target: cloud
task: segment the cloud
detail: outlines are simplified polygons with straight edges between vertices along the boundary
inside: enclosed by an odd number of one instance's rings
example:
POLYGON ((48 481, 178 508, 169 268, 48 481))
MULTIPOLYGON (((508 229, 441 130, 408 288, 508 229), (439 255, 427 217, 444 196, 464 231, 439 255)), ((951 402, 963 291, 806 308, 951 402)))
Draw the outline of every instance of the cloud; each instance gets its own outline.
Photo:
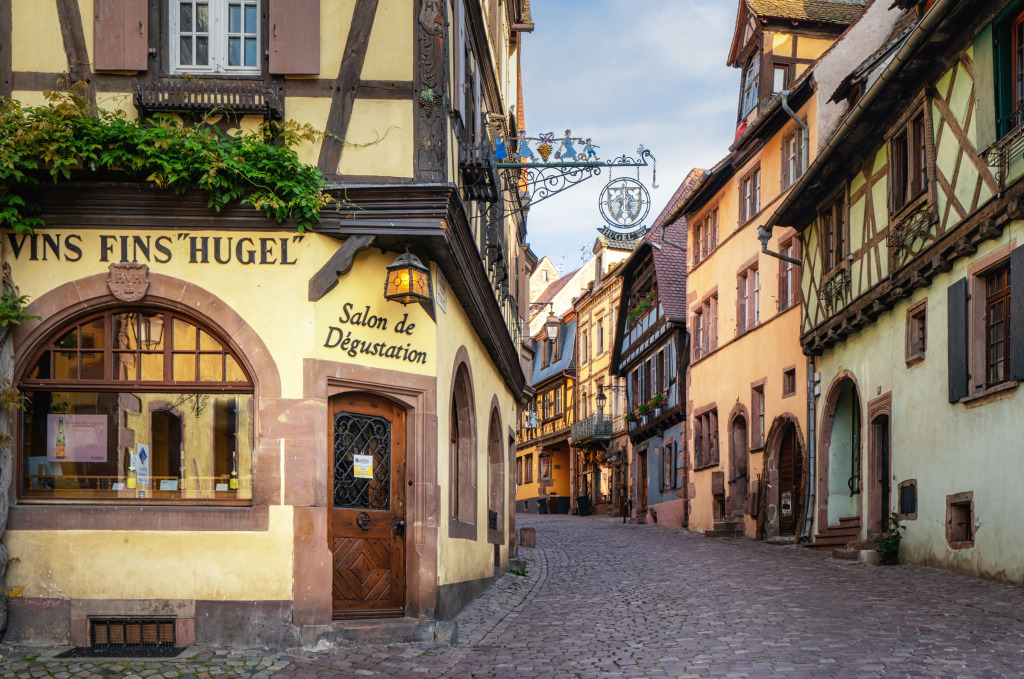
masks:
MULTIPOLYGON (((525 37, 522 55, 526 120, 529 134, 572 128, 574 135, 594 138, 602 158, 634 154, 641 143, 656 156, 658 189, 652 188, 651 168, 644 168, 639 175, 651 190, 652 202, 649 223, 656 217, 692 167, 711 167, 727 153, 735 128, 739 73, 725 65, 735 20, 736 4, 710 0, 545 0, 532 5, 536 31, 525 37)), ((596 198, 609 177, 607 172, 531 208, 528 224, 528 240, 537 256, 550 255, 554 261, 563 261, 567 270, 575 267, 592 245, 602 223, 596 198)), ((636 175, 636 170, 616 170, 612 176, 636 175)))

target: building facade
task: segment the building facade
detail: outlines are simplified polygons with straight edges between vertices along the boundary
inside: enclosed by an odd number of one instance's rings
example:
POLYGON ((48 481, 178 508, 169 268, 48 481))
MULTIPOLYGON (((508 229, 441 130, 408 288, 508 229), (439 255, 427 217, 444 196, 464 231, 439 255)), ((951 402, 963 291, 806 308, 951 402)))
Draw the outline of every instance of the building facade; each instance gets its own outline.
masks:
POLYGON ((8 584, 20 595, 10 599, 5 641, 88 646, 102 626, 130 618, 152 620, 163 642, 286 647, 348 637, 348 618, 405 618, 414 638, 432 639, 436 620, 450 619, 501 572, 511 549, 515 425, 527 393, 519 319, 528 315, 525 224, 517 214, 483 219, 508 197, 495 181, 483 189, 478 168, 494 136, 517 125, 519 36, 533 27, 523 3, 341 0, 122 2, 9 3, 1 29, 0 94, 36 106, 66 73, 91 105, 121 108, 129 120, 163 113, 233 133, 269 120, 291 119, 329 133, 296 148, 300 159, 320 169, 333 202, 305 234, 235 203, 212 209, 201 191, 172 192, 130 175, 84 171, 30 192, 45 226, 30 234, 4 230, 3 259, 7 287, 28 296, 31 320, 12 333, 12 381, 28 399, 14 413, 10 484, 3 489, 8 584), (383 297, 389 271, 408 251, 427 269, 420 302, 404 305, 383 297))
POLYGON ((618 266, 628 255, 631 249, 600 236, 594 244, 594 279, 573 303, 577 321, 576 415, 571 434, 573 450, 573 500, 577 505, 580 497, 588 497, 586 511, 605 514, 622 512, 628 495, 629 440, 625 417, 625 386, 621 379, 609 375, 609 368, 621 292, 622 281, 618 274, 618 266))
POLYGON ((1024 10, 1020 2, 940 2, 896 2, 902 18, 883 49, 852 72, 842 98, 850 107, 829 143, 773 219, 774 224, 796 227, 806 243, 802 285, 806 305, 802 321, 802 344, 822 376, 818 413, 819 453, 815 522, 819 539, 836 535, 855 543, 884 529, 886 518, 894 511, 905 528, 900 560, 1021 584, 1024 567, 1011 545, 1020 543, 1024 508, 1018 492, 1019 467, 1006 462, 1006 453, 1019 450, 1021 397, 1018 385, 1024 377, 1024 268, 1022 190, 1020 91, 1013 74, 1024 10))

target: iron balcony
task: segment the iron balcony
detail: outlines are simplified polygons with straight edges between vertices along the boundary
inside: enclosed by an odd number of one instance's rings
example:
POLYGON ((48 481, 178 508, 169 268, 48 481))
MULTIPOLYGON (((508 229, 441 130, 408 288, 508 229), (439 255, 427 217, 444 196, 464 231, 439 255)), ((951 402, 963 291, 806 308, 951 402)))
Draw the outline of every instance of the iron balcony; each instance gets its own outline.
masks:
POLYGON ((571 437, 574 445, 581 446, 594 442, 603 442, 611 439, 613 428, 613 418, 599 413, 572 424, 571 429, 571 437))

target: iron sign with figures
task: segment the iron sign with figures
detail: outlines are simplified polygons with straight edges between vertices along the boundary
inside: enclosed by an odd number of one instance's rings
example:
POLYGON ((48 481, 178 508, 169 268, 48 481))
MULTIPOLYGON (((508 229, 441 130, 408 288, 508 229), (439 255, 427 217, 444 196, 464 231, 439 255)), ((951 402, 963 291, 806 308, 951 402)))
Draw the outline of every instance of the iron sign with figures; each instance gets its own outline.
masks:
POLYGON ((602 190, 599 199, 599 210, 607 225, 598 230, 606 237, 612 240, 635 240, 641 238, 649 230, 642 224, 650 212, 650 195, 647 189, 640 181, 626 177, 611 180, 602 190))

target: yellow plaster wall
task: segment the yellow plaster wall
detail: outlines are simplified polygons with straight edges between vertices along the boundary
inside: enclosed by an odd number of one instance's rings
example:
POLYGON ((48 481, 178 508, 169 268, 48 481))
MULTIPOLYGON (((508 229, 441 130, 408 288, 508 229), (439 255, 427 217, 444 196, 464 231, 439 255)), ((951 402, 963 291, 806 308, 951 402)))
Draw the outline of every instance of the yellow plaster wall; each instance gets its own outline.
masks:
POLYGON ((321 0, 320 7, 321 34, 320 47, 320 72, 318 78, 335 79, 339 74, 345 46, 351 26, 356 0, 321 0))
POLYGON ((339 168, 341 174, 390 176, 395 177, 414 177, 415 136, 413 101, 357 99, 354 103, 346 143, 339 168))
POLYGON ((184 599, 241 600, 288 600, 292 599, 293 511, 290 506, 274 506, 269 508, 269 526, 266 532, 177 531, 62 531, 57 539, 53 531, 7 531, 3 538, 10 552, 20 556, 9 567, 6 581, 24 587, 24 596, 72 599, 184 599))
POLYGON ((414 43, 413 32, 414 22, 413 0, 380 0, 377 10, 361 75, 363 80, 390 80, 409 81, 413 79, 413 65, 414 43))
MULTIPOLYGON (((56 3, 37 0, 12 0, 11 4, 13 28, 11 39, 11 52, 12 68, 14 72, 23 71, 61 73, 68 69, 67 58, 64 51, 56 3)), ((83 16, 91 17, 91 13, 83 16)))
MULTIPOLYGON (((757 225, 764 222, 785 195, 781 186, 781 142, 795 127, 795 122, 789 120, 765 145, 759 154, 738 171, 706 205, 719 208, 719 246, 688 273, 689 313, 691 317, 708 293, 717 287, 718 301, 718 349, 690 365, 689 412, 713 403, 717 404, 720 465, 691 472, 690 479, 694 491, 691 495, 689 528, 702 532, 713 525, 713 501, 711 493, 711 472, 722 471, 731 479, 729 464, 729 416, 737 402, 746 406, 748 433, 752 431, 752 383, 764 379, 766 437, 775 418, 783 414, 793 415, 800 424, 801 433, 806 432, 805 361, 800 344, 800 305, 792 306, 781 313, 777 312, 778 276, 782 261, 761 254, 756 234, 757 225), (737 301, 737 277, 743 267, 756 258, 759 274, 759 326, 737 338, 736 333, 737 301), (739 181, 759 162, 761 169, 761 212, 743 225, 738 224, 739 181), (783 370, 796 366, 797 394, 782 398, 783 370)), ((813 97, 797 113, 802 118, 806 117, 810 130, 809 158, 813 158, 817 148, 816 101, 813 97)), ((753 490, 757 475, 762 471, 762 460, 753 453, 748 463, 749 490, 753 490)), ((776 228, 768 246, 777 253, 781 241, 793 235, 792 230, 776 228)), ((688 426, 690 466, 693 470, 693 420, 691 415, 688 426)), ((748 518, 748 534, 752 536, 754 523, 748 518)), ((703 209, 690 217, 701 217, 706 213, 703 209)))
MULTIPOLYGON (((450 409, 455 356, 461 346, 465 346, 469 356, 474 400, 477 450, 476 463, 477 499, 477 540, 449 538, 448 525, 451 510, 449 493, 442 492, 440 500, 440 520, 438 552, 438 584, 443 585, 493 576, 494 563, 493 546, 487 542, 487 518, 488 462, 487 443, 492 397, 497 396, 502 428, 503 459, 509 459, 508 440, 509 427, 515 429, 517 421, 517 404, 472 327, 460 302, 452 293, 447 296, 447 312, 439 311, 437 315, 437 382, 438 484, 441 489, 449 489, 450 477, 449 452, 450 430, 450 409)), ((507 502, 502 520, 507 538, 509 517, 514 510, 507 502)), ((506 483, 514 483, 514 469, 505 469, 506 483)))
POLYGON ((833 40, 828 38, 812 38, 800 36, 797 42, 797 57, 804 59, 816 59, 833 44, 833 40))

